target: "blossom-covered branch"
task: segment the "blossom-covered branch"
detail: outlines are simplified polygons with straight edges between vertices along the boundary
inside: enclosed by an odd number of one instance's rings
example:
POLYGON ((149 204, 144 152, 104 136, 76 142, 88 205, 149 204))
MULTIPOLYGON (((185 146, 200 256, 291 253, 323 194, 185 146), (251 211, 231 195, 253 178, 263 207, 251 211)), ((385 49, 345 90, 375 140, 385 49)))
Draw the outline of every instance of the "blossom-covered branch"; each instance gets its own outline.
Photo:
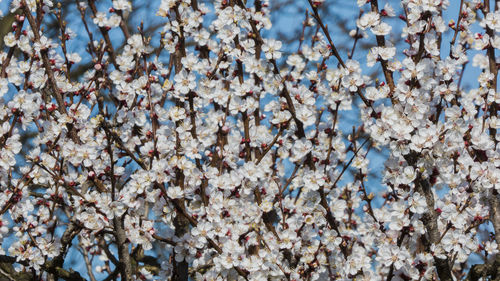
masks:
POLYGON ((214 0, 162 0, 142 21, 130 16, 138 7, 128 0, 78 1, 75 15, 48 0, 13 0, 9 5, 15 19, 0 51, 0 242, 0 275, 10 280, 291 280, 467 280, 494 279, 499 276, 500 208, 499 96, 497 92, 500 13, 497 1, 461 0, 459 6, 446 0, 353 1, 350 34, 334 33, 335 20, 323 16, 332 1, 305 1, 296 45, 288 46, 272 37, 270 0, 214 0), (156 23, 162 32, 147 32, 156 23), (67 260, 81 260, 77 267, 67 260))

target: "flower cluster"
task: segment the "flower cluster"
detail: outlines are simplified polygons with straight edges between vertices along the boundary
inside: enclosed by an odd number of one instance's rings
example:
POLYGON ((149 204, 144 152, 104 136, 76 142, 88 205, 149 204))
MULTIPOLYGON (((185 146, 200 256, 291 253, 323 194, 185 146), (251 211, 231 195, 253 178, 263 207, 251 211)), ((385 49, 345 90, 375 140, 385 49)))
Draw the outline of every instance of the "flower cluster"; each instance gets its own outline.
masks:
POLYGON ((50 1, 14 0, 10 9, 17 14, 11 31, 4 36, 5 48, 1 53, 0 96, 0 241, 4 241, 0 262, 10 265, 16 274, 68 280, 102 279, 141 280, 294 280, 454 280, 498 275, 500 220, 500 161, 497 81, 498 69, 495 52, 500 46, 500 8, 489 1, 463 0, 456 21, 443 18, 449 0, 402 0, 399 6, 380 6, 377 0, 357 0, 360 14, 350 34, 354 43, 348 58, 339 53, 319 11, 328 1, 309 1, 310 11, 303 22, 303 30, 313 30, 313 38, 301 38, 297 49, 287 56, 282 42, 262 36, 271 26, 269 0, 214 0, 210 5, 193 0, 162 0, 155 15, 163 20, 161 35, 149 37, 142 25, 133 33, 126 24, 133 5, 128 0, 110 0, 107 8, 93 0, 77 4, 85 30, 78 37, 90 38, 86 54, 66 51, 78 35, 67 26, 60 7, 50 1), (466 88, 461 84, 468 61, 479 71, 476 87, 466 88), (63 260, 70 254, 82 255, 87 272, 70 270, 63 260), (370 174, 376 149, 388 155, 380 177, 370 174), (361 60, 352 59, 359 39, 372 45, 361 60), (44 31, 44 16, 57 18, 57 37, 44 31), (71 69, 81 65, 86 72, 76 79, 71 69), (352 127, 341 124, 353 116, 358 120, 352 127), (470 266, 478 257, 484 259, 484 266, 470 266), (401 34, 394 27, 396 22, 403 23, 401 34), (369 75, 374 67, 379 69, 377 78, 369 75), (393 39, 401 35, 404 43, 393 39))

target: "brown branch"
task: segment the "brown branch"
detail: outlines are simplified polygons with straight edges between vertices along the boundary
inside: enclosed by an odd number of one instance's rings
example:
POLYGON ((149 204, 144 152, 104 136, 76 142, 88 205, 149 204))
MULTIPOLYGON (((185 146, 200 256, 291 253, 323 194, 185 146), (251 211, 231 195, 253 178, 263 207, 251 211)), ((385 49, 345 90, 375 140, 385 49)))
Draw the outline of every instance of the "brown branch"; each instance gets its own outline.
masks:
MULTIPOLYGON (((395 86, 393 76, 393 72, 388 69, 388 65, 386 60, 380 60, 385 78, 388 85, 390 89, 390 92, 393 93, 395 89, 395 86)), ((380 35, 376 36, 377 45, 380 47, 385 47, 386 45, 384 36, 380 35)), ((371 5, 372 11, 379 13, 378 2, 378 0, 371 0, 371 5)))
MULTIPOLYGON (((308 0, 309 3, 313 11, 313 16, 320 26, 327 39, 333 54, 337 59, 340 65, 344 68, 346 68, 346 66, 344 62, 340 56, 335 46, 327 28, 323 23, 317 9, 317 6, 310 0, 308 0)), ((372 104, 361 92, 359 88, 358 87, 357 92, 356 92, 366 106, 370 107, 373 111, 374 114, 376 112, 372 105, 372 104)))
MULTIPOLYGON (((192 226, 196 227, 198 223, 197 224, 197 220, 190 215, 188 214, 181 201, 177 199, 172 200, 168 198, 166 194, 167 194, 165 189, 163 185, 156 183, 155 186, 161 190, 164 197, 166 201, 171 202, 174 206, 178 214, 182 215, 183 217, 187 219, 192 226)), ((214 249, 220 254, 223 252, 221 247, 210 238, 208 237, 206 238, 208 242, 210 247, 214 249)), ((235 267, 235 269, 238 273, 241 276, 246 280, 248 280, 247 276, 249 274, 239 267, 235 267)))
MULTIPOLYGON (((58 106, 58 110, 62 113, 66 113, 66 109, 62 95, 60 90, 57 86, 57 83, 55 79, 53 70, 49 61, 48 54, 48 49, 41 49, 40 52, 44 68, 49 79, 49 84, 53 92, 53 94, 57 102, 58 106)), ((21 5, 24 12, 25 17, 27 18, 33 32, 36 42, 40 42, 39 26, 37 25, 25 0, 21 0, 21 5)))
MULTIPOLYGON (((3 62, 1 70, 0 77, 6 78, 6 68, 9 66, 10 62, 11 59, 17 47, 17 45, 15 45, 11 47, 10 46, 7 56, 3 62)), ((22 30, 24 22, 24 20, 22 21, 19 20, 17 21, 18 25, 16 26, 16 30, 15 37, 17 41, 19 39, 21 34, 22 34, 22 30)))
MULTIPOLYGON (((427 179, 423 179, 419 172, 414 183, 416 191, 425 196, 428 209, 427 213, 423 214, 422 221, 429 236, 430 243, 438 245, 440 238, 440 232, 438 228, 438 214, 434 207, 435 206, 434 195, 430 184, 427 179)), ((435 256, 434 259, 437 273, 441 281, 452 281, 453 280, 451 269, 448 258, 442 259, 435 256)), ((416 169, 417 160, 420 156, 413 152, 404 156, 409 165, 416 169)))
MULTIPOLYGON (((99 29, 101 33, 104 38, 106 45, 106 50, 110 56, 112 64, 114 65, 116 69, 119 69, 119 66, 116 61, 116 57, 112 43, 109 36, 108 30, 104 27, 99 27, 99 29)), ((95 4, 95 0, 88 0, 89 6, 90 7, 92 11, 95 17, 97 13, 97 9, 95 4)))
POLYGON ((497 254, 497 256, 493 264, 476 264, 472 266, 470 268, 466 278, 463 280, 468 281, 477 281, 485 277, 490 276, 493 278, 490 280, 497 280, 498 264, 499 259, 500 255, 497 254))

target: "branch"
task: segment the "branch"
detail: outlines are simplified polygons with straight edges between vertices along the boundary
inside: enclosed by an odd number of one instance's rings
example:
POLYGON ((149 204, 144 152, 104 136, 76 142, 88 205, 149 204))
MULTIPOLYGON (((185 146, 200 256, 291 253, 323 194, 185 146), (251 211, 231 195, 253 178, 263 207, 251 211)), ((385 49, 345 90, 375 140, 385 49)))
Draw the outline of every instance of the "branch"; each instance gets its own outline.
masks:
MULTIPOLYGON (((99 29, 101 33, 104 38, 106 44, 106 48, 109 55, 112 63, 118 71, 119 67, 119 66, 116 61, 116 56, 114 52, 114 49, 109 36, 108 32, 105 27, 99 27, 99 29)), ((97 13, 97 9, 95 5, 95 0, 89 0, 88 3, 95 17, 97 13)))
POLYGON ((56 280, 58 276, 66 280, 79 280, 78 277, 82 280, 86 279, 81 278, 78 272, 74 272, 73 270, 67 271, 63 269, 64 260, 68 249, 72 241, 76 235, 80 232, 81 228, 75 221, 71 221, 63 234, 61 238, 61 247, 60 254, 56 257, 49 261, 44 265, 44 269, 48 272, 56 275, 56 280))
MULTIPOLYGON (((440 233, 438 227, 438 215, 434 207, 435 203, 434 199, 434 195, 431 188, 431 184, 427 180, 422 178, 420 173, 418 173, 415 183, 415 187, 418 192, 425 196, 428 212, 423 215, 422 220, 429 236, 430 243, 437 245, 440 239, 440 233)), ((453 281, 451 270, 448 258, 442 259, 434 256, 435 265, 440 281, 453 281)), ((409 164, 415 168, 419 155, 416 153, 413 153, 405 155, 405 159, 409 164)))
MULTIPOLYGON (((64 269, 60 266, 54 264, 54 259, 49 261, 42 265, 42 269, 47 272, 54 274, 58 277, 68 281, 87 281, 82 277, 81 277, 80 273, 75 271, 71 268, 69 271, 64 269)), ((12 264, 17 263, 25 266, 29 266, 29 262, 25 260, 16 261, 18 260, 13 257, 4 255, 0 255, 0 263, 8 263, 12 264)), ((15 276, 15 280, 32 280, 32 278, 25 279, 24 276, 20 276, 16 274, 15 276)), ((30 273, 28 277, 32 277, 30 273)), ((1 273, 5 275, 2 271, 1 273)))
MULTIPOLYGON (((321 27, 322 30, 326 37, 331 48, 331 50, 333 54, 337 59, 340 65, 344 68, 346 68, 346 66, 344 62, 340 56, 331 38, 327 28, 323 23, 320 17, 318 12, 317 7, 311 0, 308 0, 309 3, 314 13, 313 16, 321 27)), ((374 114, 376 112, 371 103, 361 92, 359 88, 358 87, 357 92, 358 96, 360 97, 364 104, 372 109, 374 114)))
MULTIPOLYGON (((53 92, 53 94, 57 102, 58 106, 58 110, 62 113, 66 113, 66 109, 63 98, 57 84, 48 56, 48 49, 39 50, 41 55, 44 68, 49 79, 49 84, 53 92)), ((21 0, 21 4, 25 17, 27 18, 34 35, 35 41, 40 42, 39 26, 37 25, 25 0, 21 0)))
POLYGON ((497 264, 500 257, 498 254, 495 261, 493 264, 476 264, 472 266, 471 267, 468 273, 466 278, 463 280, 468 281, 477 281, 482 278, 489 276, 491 276, 492 280, 497 277, 498 268, 497 264))
MULTIPOLYGON (((386 60, 380 60, 384 75, 391 92, 392 93, 394 92, 395 88, 393 77, 393 72, 388 69, 388 65, 386 60)), ((380 47, 385 47, 385 40, 384 36, 380 35, 376 36, 377 45, 380 47)), ((379 13, 378 2, 378 0, 372 0, 371 3, 372 11, 379 13)))

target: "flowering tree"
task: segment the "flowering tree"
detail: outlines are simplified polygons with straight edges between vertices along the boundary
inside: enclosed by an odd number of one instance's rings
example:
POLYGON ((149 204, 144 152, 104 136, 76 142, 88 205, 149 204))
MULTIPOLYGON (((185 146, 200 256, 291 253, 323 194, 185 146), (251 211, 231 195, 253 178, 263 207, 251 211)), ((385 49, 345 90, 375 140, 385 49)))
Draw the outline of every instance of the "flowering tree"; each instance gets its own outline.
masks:
POLYGON ((302 34, 315 34, 310 38, 299 36, 295 53, 283 58, 281 42, 262 34, 271 27, 269 1, 218 0, 206 5, 195 0, 162 0, 155 16, 163 18, 163 31, 155 37, 146 36, 142 23, 135 32, 129 28, 130 1, 115 0, 97 4, 95 0, 78 1, 79 18, 68 18, 49 0, 13 0, 10 7, 15 16, 11 31, 3 38, 0 79, 0 215, 0 276, 9 280, 306 280, 472 280, 500 278, 499 234, 500 230, 500 149, 498 140, 500 93, 496 94, 498 68, 494 50, 500 47, 500 9, 494 1, 460 0, 458 15, 452 20, 443 18, 450 3, 446 0, 402 0, 396 4, 358 0, 359 11, 349 53, 340 55, 319 9, 329 1, 311 1, 302 24, 302 34), (370 153, 377 149, 388 151, 381 183, 368 181, 370 153), (476 87, 466 90, 460 85, 468 61, 480 71, 476 87), (389 23, 393 18, 403 24, 404 45, 396 48, 389 37, 396 32, 389 23), (358 40, 374 44, 361 62, 353 60, 358 40), (359 125, 343 131, 339 119, 358 110, 359 125), (79 271, 64 261, 71 255, 78 255, 82 262, 79 271), (44 27, 48 19, 57 23, 57 34, 50 36, 44 27), (72 77, 72 69, 89 63, 83 77, 72 77), (78 20, 84 34, 76 35, 67 24, 78 20), (68 51, 83 38, 88 41, 86 50, 68 51), (365 75, 380 68, 379 79, 365 75))

